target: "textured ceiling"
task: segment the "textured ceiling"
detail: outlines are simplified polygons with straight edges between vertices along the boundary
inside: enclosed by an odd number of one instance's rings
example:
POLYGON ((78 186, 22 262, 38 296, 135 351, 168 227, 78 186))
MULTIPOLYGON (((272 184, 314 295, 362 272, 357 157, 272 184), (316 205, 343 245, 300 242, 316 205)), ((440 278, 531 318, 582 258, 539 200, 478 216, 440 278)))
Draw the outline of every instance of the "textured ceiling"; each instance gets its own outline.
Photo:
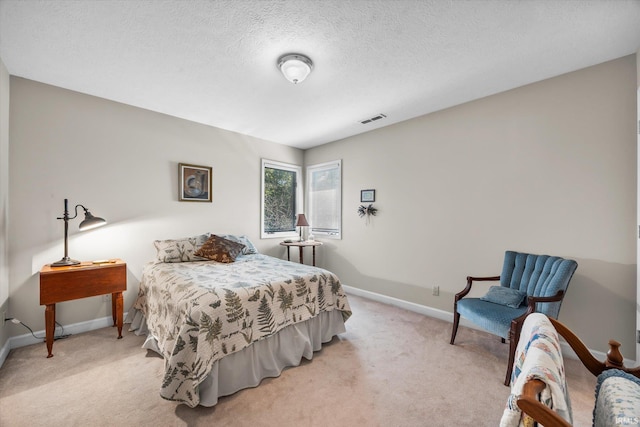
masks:
POLYGON ((640 0, 585 1, 509 0, 462 1, 442 0, 292 0, 288 1, 244 0, 222 1, 141 0, 29 1, 0 0, 0 56, 11 74, 276 142, 301 148, 322 144, 636 52, 640 47, 640 0), (287 82, 276 67, 277 58, 286 53, 304 53, 315 62, 311 77, 297 86, 287 82), (383 112, 387 118, 363 126, 360 121, 383 112))

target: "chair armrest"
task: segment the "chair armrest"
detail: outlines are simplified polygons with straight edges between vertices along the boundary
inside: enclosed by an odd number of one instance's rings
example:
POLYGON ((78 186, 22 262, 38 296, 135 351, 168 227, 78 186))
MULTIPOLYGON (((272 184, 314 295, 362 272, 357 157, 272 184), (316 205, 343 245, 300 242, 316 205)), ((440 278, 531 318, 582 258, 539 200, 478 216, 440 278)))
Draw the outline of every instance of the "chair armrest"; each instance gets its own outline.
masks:
MULTIPOLYGON (((525 313, 518 317, 512 320, 512 325, 511 329, 513 330, 514 326, 514 322, 516 327, 521 326, 527 316, 535 311, 536 305, 537 303, 552 302, 557 302, 562 300, 564 296, 564 291, 560 290, 556 295, 548 297, 543 297, 527 296, 527 309, 525 313)), ((515 336, 517 342, 519 338, 520 329, 519 331, 519 327, 517 331, 517 336, 515 336)))
POLYGON ((465 288, 460 292, 455 295, 454 299, 454 303, 460 300, 470 292, 473 281, 496 281, 500 280, 500 276, 478 277, 467 276, 467 284, 465 288))
POLYGON ((509 331, 509 338, 512 342, 517 343, 520 338, 520 331, 525 318, 532 313, 536 311, 536 304, 540 302, 552 302, 561 301, 564 296, 564 291, 558 291, 558 293, 553 296, 549 297, 527 297, 527 310, 519 317, 517 317, 511 321, 511 328, 509 331))
POLYGON ((528 415, 541 425, 548 426, 571 427, 569 423, 548 407, 540 402, 538 397, 541 391, 546 387, 545 383, 537 379, 532 379, 527 381, 523 387, 523 393, 517 401, 517 406, 528 415))
POLYGON ((619 369, 630 374, 640 378, 640 367, 632 368, 625 367, 623 361, 624 359, 619 349, 620 343, 614 340, 609 340, 609 349, 606 360, 602 362, 596 359, 587 348, 585 344, 567 327, 556 319, 548 318, 560 336, 561 335, 571 347, 585 367, 595 376, 599 375, 604 371, 611 368, 619 369))

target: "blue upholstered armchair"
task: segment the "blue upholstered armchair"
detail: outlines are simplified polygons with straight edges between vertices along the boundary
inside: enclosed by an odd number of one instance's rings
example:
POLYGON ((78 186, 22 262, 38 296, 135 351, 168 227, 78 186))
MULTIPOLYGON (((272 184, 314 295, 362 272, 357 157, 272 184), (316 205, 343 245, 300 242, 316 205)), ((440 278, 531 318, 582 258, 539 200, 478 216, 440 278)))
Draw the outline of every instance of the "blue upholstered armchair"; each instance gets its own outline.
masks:
POLYGON ((450 344, 454 344, 459 323, 460 315, 487 331, 501 337, 504 343, 507 338, 511 341, 505 385, 509 383, 519 332, 526 315, 532 312, 540 312, 551 318, 557 319, 562 301, 569 283, 577 267, 577 261, 546 255, 538 255, 506 251, 501 276, 483 277, 467 277, 467 284, 464 290, 454 296, 454 320, 450 344), (491 287, 486 295, 480 298, 463 298, 470 292, 473 281, 499 281, 501 286, 491 287))

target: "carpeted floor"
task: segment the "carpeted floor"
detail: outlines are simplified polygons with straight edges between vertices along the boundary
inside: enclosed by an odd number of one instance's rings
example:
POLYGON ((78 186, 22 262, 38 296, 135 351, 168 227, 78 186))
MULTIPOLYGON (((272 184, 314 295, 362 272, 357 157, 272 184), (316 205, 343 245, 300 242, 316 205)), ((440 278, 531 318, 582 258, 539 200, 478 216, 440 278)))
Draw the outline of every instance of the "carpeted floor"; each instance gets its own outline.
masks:
MULTIPOLYGON (((277 378, 264 380, 258 388, 244 390, 223 399, 213 408, 198 407, 193 409, 159 398, 163 367, 162 359, 140 348, 144 339, 127 332, 122 340, 115 340, 116 330, 109 327, 54 342, 54 358, 47 359, 45 343, 12 350, 0 371, 0 425, 4 427, 25 426, 378 426, 497 426, 510 389, 502 384, 506 367, 508 346, 492 335, 461 327, 454 347, 448 344, 452 324, 355 296, 349 296, 354 315, 347 323, 347 333, 335 338, 309 361, 303 361, 299 367, 287 369, 277 378)), ((576 426, 590 426, 595 380, 577 360, 565 360, 567 374, 576 426)))

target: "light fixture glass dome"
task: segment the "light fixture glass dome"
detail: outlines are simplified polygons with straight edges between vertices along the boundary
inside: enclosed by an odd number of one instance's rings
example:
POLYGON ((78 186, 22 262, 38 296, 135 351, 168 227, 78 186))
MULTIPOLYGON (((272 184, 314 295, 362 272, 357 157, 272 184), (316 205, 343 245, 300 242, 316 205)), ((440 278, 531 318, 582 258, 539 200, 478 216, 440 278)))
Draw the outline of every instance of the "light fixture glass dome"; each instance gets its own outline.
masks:
POLYGON ((278 66, 286 79, 295 84, 302 82, 308 77, 313 67, 312 61, 304 55, 300 54, 288 54, 281 57, 278 61, 278 66))

